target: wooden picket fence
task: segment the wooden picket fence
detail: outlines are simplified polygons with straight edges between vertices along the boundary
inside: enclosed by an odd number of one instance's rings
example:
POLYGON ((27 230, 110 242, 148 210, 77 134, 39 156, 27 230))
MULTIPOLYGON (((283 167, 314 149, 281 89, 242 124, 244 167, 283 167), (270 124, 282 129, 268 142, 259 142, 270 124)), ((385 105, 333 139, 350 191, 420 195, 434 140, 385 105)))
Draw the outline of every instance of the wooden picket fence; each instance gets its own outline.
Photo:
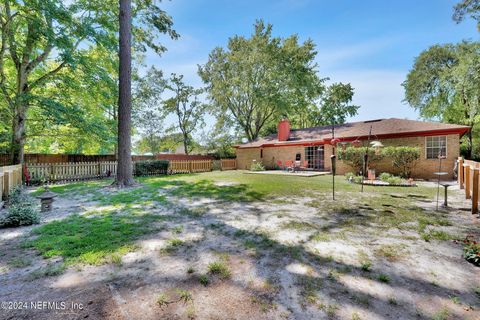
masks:
POLYGON ((6 166, 0 167, 0 202, 6 199, 11 192, 18 186, 21 186, 22 182, 22 165, 14 165, 12 166, 6 166))
POLYGON ((478 211, 480 184, 479 176, 480 172, 480 163, 474 161, 468 160, 464 160, 461 156, 458 159, 458 183, 460 188, 465 190, 465 199, 471 199, 472 205, 471 211, 473 215, 479 212, 478 211))
POLYGON ((27 164, 28 171, 30 176, 30 181, 35 182, 63 182, 84 180, 101 178, 116 174, 117 162, 81 162, 79 163, 47 163, 41 164, 35 163, 31 164, 27 164))
MULTIPOLYGON (((117 167, 117 162, 110 161, 108 162, 90 162, 68 163, 31 163, 27 164, 28 172, 30 176, 30 181, 38 183, 51 183, 68 182, 103 178, 116 175, 117 167)), ((168 174, 205 172, 213 170, 213 160, 171 160, 169 163, 168 174)), ((222 170, 227 170, 236 169, 236 163, 235 159, 222 159, 222 170), (225 160, 225 166, 223 162, 225 160)))

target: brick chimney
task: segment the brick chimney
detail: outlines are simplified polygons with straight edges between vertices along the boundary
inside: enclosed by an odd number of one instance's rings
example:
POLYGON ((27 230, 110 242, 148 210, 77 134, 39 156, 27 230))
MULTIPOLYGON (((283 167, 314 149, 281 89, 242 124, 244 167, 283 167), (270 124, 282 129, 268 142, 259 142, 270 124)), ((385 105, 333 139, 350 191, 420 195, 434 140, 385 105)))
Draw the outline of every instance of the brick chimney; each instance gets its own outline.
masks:
POLYGON ((278 124, 278 141, 286 141, 289 139, 290 133, 290 124, 288 119, 282 119, 278 124))

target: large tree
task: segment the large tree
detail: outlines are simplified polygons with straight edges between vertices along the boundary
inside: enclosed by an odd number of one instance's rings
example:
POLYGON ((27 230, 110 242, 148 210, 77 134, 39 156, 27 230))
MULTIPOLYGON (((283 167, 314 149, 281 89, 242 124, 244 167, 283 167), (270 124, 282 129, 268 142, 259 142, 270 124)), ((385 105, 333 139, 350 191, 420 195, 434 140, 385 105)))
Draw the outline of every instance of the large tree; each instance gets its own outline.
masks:
POLYGON ((118 60, 117 53, 110 52, 100 47, 96 46, 89 49, 84 58, 88 63, 84 66, 79 66, 74 70, 70 68, 64 68, 49 85, 38 89, 37 99, 33 100, 27 113, 28 125, 26 129, 26 137, 25 152, 34 153, 107 154, 115 153, 116 148, 118 84, 118 60))
MULTIPOLYGON (((53 0, 4 0, 0 5, 0 91, 3 99, 2 113, 7 111, 12 123, 11 155, 14 163, 22 162, 25 142, 28 111, 33 104, 48 105, 51 99, 43 96, 44 88, 52 84, 66 67, 73 69, 87 64, 85 57, 88 48, 93 45, 98 45, 114 53, 118 47, 117 37, 118 29, 118 2, 114 0, 73 0, 69 1, 53 0)), ((167 33, 174 38, 178 35, 171 29, 172 21, 152 0, 136 0, 132 15, 134 39, 133 46, 137 51, 145 51, 148 46, 160 54, 165 48, 158 43, 158 34, 167 33)))
POLYGON ((473 127, 467 135, 466 157, 471 158, 473 149, 473 134, 480 119, 480 43, 474 42, 463 42, 458 44, 434 45, 420 54, 415 60, 414 65, 403 85, 405 89, 405 99, 411 106, 419 111, 421 116, 428 119, 438 119, 443 122, 464 124, 473 127))
POLYGON ((130 186, 134 184, 131 153, 131 112, 132 108, 131 104, 132 100, 131 91, 131 6, 131 0, 119 0, 119 67, 119 87, 118 110, 118 136, 117 173, 115 183, 118 187, 130 186))
POLYGON ((133 110, 133 119, 136 130, 140 138, 137 148, 141 153, 149 152, 153 154, 159 153, 162 149, 162 139, 165 134, 164 121, 165 115, 162 109, 161 96, 165 89, 166 81, 164 80, 162 71, 152 66, 145 75, 136 79, 134 87, 133 110))
POLYGON ((359 106, 352 104, 354 89, 350 84, 337 83, 333 83, 324 91, 316 102, 304 108, 290 110, 288 113, 288 118, 292 126, 299 128, 304 128, 311 127, 334 124, 341 124, 345 123, 348 117, 356 116, 359 106))
POLYGON ((453 20, 458 23, 462 22, 466 16, 469 16, 477 22, 477 28, 480 32, 480 0, 463 0, 455 5, 454 8, 453 20))
POLYGON ((183 138, 184 152, 188 155, 194 146, 192 136, 193 132, 203 125, 207 105, 201 101, 200 96, 203 92, 203 89, 196 89, 193 87, 185 84, 183 80, 183 75, 172 74, 171 77, 167 83, 166 87, 174 96, 164 101, 164 111, 168 114, 173 114, 176 118, 176 124, 172 128, 173 130, 178 129, 182 134, 183 138))
POLYGON ((281 116, 287 113, 289 109, 302 109, 310 105, 324 89, 323 82, 317 75, 315 59, 316 51, 312 41, 308 40, 300 44, 297 36, 293 35, 284 39, 272 36, 272 26, 261 21, 257 21, 253 35, 249 39, 242 36, 235 36, 229 39, 227 48, 216 47, 210 54, 208 62, 204 65, 199 67, 199 74, 207 86, 209 97, 211 101, 215 115, 223 122, 225 117, 233 119, 235 123, 249 141, 255 140, 261 134, 262 130, 281 116))

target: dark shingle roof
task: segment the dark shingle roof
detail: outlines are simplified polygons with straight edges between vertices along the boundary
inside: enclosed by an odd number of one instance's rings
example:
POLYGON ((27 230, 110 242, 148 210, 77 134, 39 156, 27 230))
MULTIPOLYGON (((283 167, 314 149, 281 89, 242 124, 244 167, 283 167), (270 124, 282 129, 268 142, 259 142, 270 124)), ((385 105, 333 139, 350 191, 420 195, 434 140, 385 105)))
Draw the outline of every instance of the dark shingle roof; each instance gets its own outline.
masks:
MULTIPOLYGON (((367 136, 372 126, 372 135, 376 136, 389 135, 405 135, 419 133, 417 134, 446 130, 456 131, 464 133, 468 131, 470 127, 461 125, 449 124, 434 122, 427 122, 394 118, 388 119, 381 119, 357 122, 353 122, 335 126, 335 137, 342 139, 353 139, 367 136)), ((273 134, 249 143, 238 145, 239 148, 258 147, 265 145, 285 145, 299 143, 305 143, 323 140, 330 140, 332 133, 332 126, 321 126, 312 128, 298 129, 291 129, 288 141, 278 141, 277 134, 273 134)))

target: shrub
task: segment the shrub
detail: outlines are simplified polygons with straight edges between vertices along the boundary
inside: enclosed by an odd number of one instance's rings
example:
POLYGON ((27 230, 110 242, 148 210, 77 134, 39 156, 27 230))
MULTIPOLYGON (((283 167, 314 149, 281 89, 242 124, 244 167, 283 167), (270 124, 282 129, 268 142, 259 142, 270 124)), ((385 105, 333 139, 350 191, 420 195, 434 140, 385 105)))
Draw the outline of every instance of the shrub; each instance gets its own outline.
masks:
POLYGON ((392 162, 393 167, 400 171, 400 175, 405 178, 410 177, 412 171, 416 162, 416 161, 420 159, 420 149, 417 147, 413 147, 402 146, 398 147, 387 147, 382 150, 383 156, 390 158, 392 162))
POLYGON ((380 180, 384 182, 388 182, 388 178, 389 180, 392 176, 391 174, 384 172, 385 173, 381 173, 379 177, 380 180))
POLYGON ((351 180, 349 179, 353 177, 356 175, 352 172, 349 172, 345 174, 345 178, 349 181, 351 180))
MULTIPOLYGON (((355 170, 355 173, 359 173, 363 170, 364 160, 364 156, 367 150, 366 147, 348 147, 345 149, 338 149, 337 153, 339 161, 341 160, 350 166, 355 170)), ((368 157, 369 155, 368 162, 373 164, 374 162, 382 159, 382 155, 376 155, 374 148, 368 148, 368 157)))
POLYGON ((251 171, 264 171, 265 169, 264 165, 260 162, 253 162, 250 168, 251 171))
POLYGON ((387 173, 382 173, 379 177, 381 181, 386 182, 392 185, 398 185, 402 183, 404 181, 399 177, 397 177, 391 174, 387 173))
POLYGON ((358 184, 362 184, 364 179, 364 177, 360 175, 361 176, 355 176, 353 177, 353 181, 358 184))
POLYGON ((139 161, 135 162, 134 173, 137 176, 151 175, 160 174, 166 174, 168 173, 169 161, 167 160, 148 160, 146 161, 139 161))
POLYGON ((6 214, 2 217, 0 217, 0 227, 12 227, 28 225, 39 223, 40 218, 34 204, 32 200, 29 196, 22 192, 21 188, 16 188, 9 197, 7 204, 7 210, 6 214))
POLYGON ((477 241, 473 240, 473 236, 470 235, 470 236, 465 237, 467 238, 463 241, 464 243, 464 250, 463 255, 466 260, 474 264, 475 265, 480 266, 480 245, 477 241))

